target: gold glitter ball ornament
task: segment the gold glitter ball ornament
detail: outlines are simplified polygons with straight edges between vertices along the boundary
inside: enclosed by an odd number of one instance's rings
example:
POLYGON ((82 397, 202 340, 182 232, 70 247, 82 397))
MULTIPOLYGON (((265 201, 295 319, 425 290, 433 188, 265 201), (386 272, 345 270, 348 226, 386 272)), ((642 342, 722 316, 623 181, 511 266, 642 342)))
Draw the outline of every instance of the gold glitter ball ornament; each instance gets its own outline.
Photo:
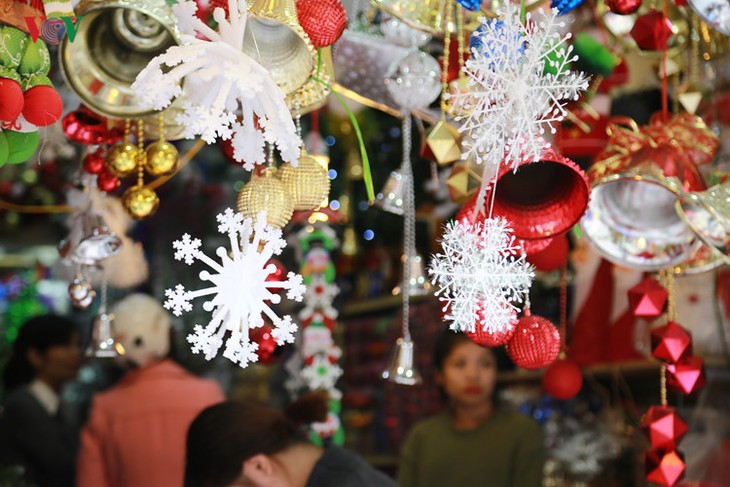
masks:
POLYGON ((174 145, 164 140, 160 140, 147 146, 146 151, 146 158, 145 169, 147 173, 153 176, 162 176, 171 174, 177 169, 178 159, 178 152, 174 145))
POLYGON ((129 215, 136 219, 144 219, 153 215, 156 211, 159 205, 159 197, 153 190, 144 186, 134 186, 125 191, 122 200, 125 209, 129 215))
POLYGON ((287 163, 280 168, 278 175, 293 199, 294 210, 301 211, 307 211, 319 208, 329 195, 330 183, 326 166, 312 156, 303 153, 299 159, 297 168, 287 163))
POLYGON ((283 182, 277 177, 275 168, 266 168, 262 175, 252 175, 252 179, 247 183, 239 194, 237 202, 238 211, 246 218, 256 219, 258 212, 266 211, 267 224, 275 228, 282 228, 288 223, 293 213, 294 203, 292 196, 286 188, 283 182))
POLYGON ((121 178, 129 176, 136 171, 138 150, 135 145, 125 141, 121 141, 114 144, 109 150, 106 157, 106 164, 109 170, 116 176, 121 178))

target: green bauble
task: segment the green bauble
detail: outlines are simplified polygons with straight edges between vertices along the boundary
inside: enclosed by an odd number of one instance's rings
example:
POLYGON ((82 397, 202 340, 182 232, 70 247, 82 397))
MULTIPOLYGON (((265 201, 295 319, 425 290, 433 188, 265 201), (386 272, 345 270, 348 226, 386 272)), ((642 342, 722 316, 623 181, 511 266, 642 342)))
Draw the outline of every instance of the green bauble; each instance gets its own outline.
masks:
POLYGON ((23 162, 29 159, 34 153, 39 144, 39 135, 37 131, 31 132, 24 132, 6 131, 4 132, 9 148, 7 163, 15 164, 23 162))
POLYGON ((6 137, 4 132, 0 131, 0 168, 8 161, 9 151, 9 145, 6 137))

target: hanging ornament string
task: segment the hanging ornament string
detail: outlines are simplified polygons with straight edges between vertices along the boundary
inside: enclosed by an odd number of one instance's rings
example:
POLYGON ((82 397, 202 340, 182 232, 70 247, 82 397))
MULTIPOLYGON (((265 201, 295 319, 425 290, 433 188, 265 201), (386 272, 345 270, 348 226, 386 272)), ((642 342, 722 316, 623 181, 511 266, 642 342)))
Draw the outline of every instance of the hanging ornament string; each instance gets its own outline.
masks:
MULTIPOLYGON (((662 116, 665 123, 668 121, 668 89, 667 84, 668 80, 667 71, 667 65, 668 39, 664 42, 662 54, 662 82, 661 86, 662 106, 662 116)), ((664 0, 664 8, 662 14, 662 25, 666 24, 668 21, 668 0, 664 0)))
POLYGON ((567 296, 568 274, 568 266, 567 262, 561 267, 560 296, 560 326, 561 352, 567 352, 567 296))
POLYGON ((144 186, 144 170, 146 163, 146 152, 144 149, 144 125, 140 119, 137 123, 137 143, 138 147, 137 156, 137 186, 140 187, 144 186))
POLYGON ((106 269, 102 267, 101 293, 100 301, 99 314, 103 315, 107 314, 107 302, 108 283, 106 269))
MULTIPOLYGON (((449 90, 448 81, 449 75, 450 55, 451 33, 449 29, 447 29, 444 36, 443 57, 443 62, 441 74, 441 78, 442 88, 440 100, 441 119, 444 120, 449 109, 447 102, 447 98, 449 90)), ((452 8, 446 8, 445 25, 448 26, 452 21, 452 8)), ((461 13, 460 7, 457 12, 461 13)))
POLYGON ((402 123, 403 158, 401 171, 405 186, 404 203, 404 218, 403 273, 401 291, 403 308, 402 313, 402 331, 403 339, 408 343, 411 339, 409 325, 409 286, 411 257, 415 254, 415 216, 414 193, 414 183, 410 157, 411 149, 411 134, 412 128, 410 112, 405 111, 402 123))

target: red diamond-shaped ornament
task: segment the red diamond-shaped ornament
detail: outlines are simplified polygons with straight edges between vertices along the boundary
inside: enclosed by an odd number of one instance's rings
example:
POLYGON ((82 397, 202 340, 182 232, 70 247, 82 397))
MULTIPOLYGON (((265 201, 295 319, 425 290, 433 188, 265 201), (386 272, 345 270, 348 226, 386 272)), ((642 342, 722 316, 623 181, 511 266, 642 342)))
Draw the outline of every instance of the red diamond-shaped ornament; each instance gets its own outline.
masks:
POLYGON ((652 355, 656 358, 665 362, 672 364, 692 354, 691 336, 689 332, 674 321, 670 321, 662 326, 651 330, 652 355))
POLYGON ((653 11, 642 15, 637 18, 633 27, 630 32, 631 36, 639 47, 640 49, 648 51, 658 51, 663 50, 669 39, 674 32, 673 26, 670 20, 661 13, 663 12, 653 11))
POLYGON ((640 283, 628 290, 628 297, 631 311, 635 317, 658 317, 662 312, 666 304, 668 297, 668 292, 654 278, 646 276, 640 283))
POLYGON ((641 426, 650 441, 652 448, 664 450, 674 450, 688 430, 687 424, 680 418, 673 407, 663 406, 651 406, 642 420, 641 426))
POLYGON ((671 364, 667 365, 667 385, 672 388, 685 394, 690 394, 698 390, 705 384, 706 380, 704 370, 704 361, 701 357, 691 356, 677 362, 676 364, 671 364))
POLYGON ((669 487, 674 486, 677 482, 683 478, 685 471, 685 463, 683 455, 679 452, 675 450, 666 451, 664 450, 651 450, 646 453, 645 464, 646 479, 659 485, 669 487))

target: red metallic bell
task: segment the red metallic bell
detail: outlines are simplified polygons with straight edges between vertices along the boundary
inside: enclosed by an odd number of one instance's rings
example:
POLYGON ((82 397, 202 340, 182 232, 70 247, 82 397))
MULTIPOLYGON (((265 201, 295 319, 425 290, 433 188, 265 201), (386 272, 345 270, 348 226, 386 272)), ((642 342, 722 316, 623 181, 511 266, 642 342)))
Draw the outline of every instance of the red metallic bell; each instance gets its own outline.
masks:
POLYGON ((672 364, 692 354, 691 336, 688 331, 673 321, 669 321, 664 325, 651 331, 652 354, 654 357, 665 362, 672 364))
POLYGON ((663 50, 674 31, 672 23, 662 12, 656 11, 652 11, 638 17, 630 33, 632 37, 640 49, 648 51, 659 51, 663 50))
POLYGON ((642 3, 642 0, 606 0, 606 4, 610 11, 616 14, 621 15, 628 15, 638 10, 642 3))
POLYGON ((688 426, 679 416, 673 407, 656 405, 658 406, 651 406, 642 420, 641 426, 648 438, 653 449, 670 450, 674 450, 688 430, 688 426))
POLYGON ((646 454, 645 463, 646 480, 662 486, 670 487, 676 485, 677 482, 683 478, 686 466, 683 455, 679 452, 675 450, 666 451, 664 450, 651 450, 646 454))
POLYGON ((628 290, 628 297, 631 311, 635 317, 657 317, 662 313, 668 298, 668 291, 658 283, 654 278, 647 276, 640 283, 628 290))
POLYGON ((698 390, 705 384, 706 380, 704 370, 704 361, 701 357, 691 356, 677 362, 676 364, 671 364, 667 365, 667 385, 672 388, 685 394, 690 394, 698 390))

